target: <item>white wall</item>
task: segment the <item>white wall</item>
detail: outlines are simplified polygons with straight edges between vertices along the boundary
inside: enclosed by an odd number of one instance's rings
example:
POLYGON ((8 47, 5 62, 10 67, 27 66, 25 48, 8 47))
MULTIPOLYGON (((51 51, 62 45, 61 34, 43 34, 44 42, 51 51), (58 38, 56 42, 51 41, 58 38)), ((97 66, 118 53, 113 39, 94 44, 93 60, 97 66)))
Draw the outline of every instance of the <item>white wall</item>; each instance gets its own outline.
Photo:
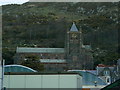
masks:
POLYGON ((9 88, 82 88, 82 77, 77 74, 62 74, 58 75, 5 75, 4 78, 4 87, 9 88))
POLYGON ((82 81, 83 81, 81 76, 78 75, 77 78, 77 87, 80 88, 84 85, 82 85, 82 81))

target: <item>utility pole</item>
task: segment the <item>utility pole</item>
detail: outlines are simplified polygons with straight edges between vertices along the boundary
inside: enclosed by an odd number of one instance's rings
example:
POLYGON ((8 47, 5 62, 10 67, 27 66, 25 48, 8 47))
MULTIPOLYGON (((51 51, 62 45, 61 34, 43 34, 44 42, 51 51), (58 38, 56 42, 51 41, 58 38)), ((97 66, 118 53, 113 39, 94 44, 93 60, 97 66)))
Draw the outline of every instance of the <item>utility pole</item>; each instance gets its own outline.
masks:
POLYGON ((1 60, 0 63, 0 90, 2 89, 2 84, 1 86, 2 78, 2 71, 1 64, 1 60))
POLYGON ((5 60, 2 60, 0 63, 0 81, 1 85, 0 86, 0 90, 4 89, 3 88, 3 84, 4 76, 4 66, 5 60))
POLYGON ((2 61, 0 61, 0 90, 2 90, 2 61))

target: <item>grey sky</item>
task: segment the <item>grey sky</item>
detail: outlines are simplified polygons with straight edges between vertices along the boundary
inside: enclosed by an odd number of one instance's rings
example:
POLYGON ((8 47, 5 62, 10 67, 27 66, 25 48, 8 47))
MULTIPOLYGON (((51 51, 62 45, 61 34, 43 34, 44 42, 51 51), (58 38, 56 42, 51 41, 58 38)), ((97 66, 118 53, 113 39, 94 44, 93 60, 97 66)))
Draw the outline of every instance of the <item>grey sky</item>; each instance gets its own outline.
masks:
POLYGON ((0 7, 1 5, 12 4, 20 4, 30 1, 28 0, 0 0, 0 7))
POLYGON ((29 1, 32 2, 116 2, 120 1, 120 0, 0 0, 0 7, 1 5, 12 4, 21 4, 29 1))
POLYGON ((31 2, 116 2, 120 1, 120 0, 28 0, 31 2))

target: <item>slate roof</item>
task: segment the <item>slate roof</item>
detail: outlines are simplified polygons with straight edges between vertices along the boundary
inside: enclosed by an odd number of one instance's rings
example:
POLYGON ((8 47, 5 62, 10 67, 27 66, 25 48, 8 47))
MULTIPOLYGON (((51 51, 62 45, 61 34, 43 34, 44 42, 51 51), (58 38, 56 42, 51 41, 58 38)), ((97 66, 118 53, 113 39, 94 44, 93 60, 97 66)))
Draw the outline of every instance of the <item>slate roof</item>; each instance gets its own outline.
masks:
POLYGON ((78 32, 78 30, 74 22, 73 22, 72 26, 70 30, 70 31, 74 32, 78 32))
POLYGON ((24 47, 17 47, 17 48, 16 52, 19 53, 64 53, 65 52, 64 48, 38 48, 24 47))

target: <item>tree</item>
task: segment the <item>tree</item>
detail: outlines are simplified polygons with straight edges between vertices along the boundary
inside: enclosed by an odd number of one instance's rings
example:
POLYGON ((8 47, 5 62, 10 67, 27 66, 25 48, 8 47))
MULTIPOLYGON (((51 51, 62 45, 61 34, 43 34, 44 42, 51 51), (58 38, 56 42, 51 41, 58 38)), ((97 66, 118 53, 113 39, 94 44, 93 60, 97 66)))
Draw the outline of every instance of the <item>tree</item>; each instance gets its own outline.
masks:
POLYGON ((43 71, 44 69, 44 65, 40 63, 39 58, 38 56, 34 55, 28 55, 27 57, 26 55, 24 62, 23 60, 22 65, 26 66, 38 71, 39 73, 39 71, 43 71))
POLYGON ((2 54, 2 58, 5 59, 5 65, 13 64, 14 60, 13 57, 15 53, 15 52, 10 50, 7 48, 2 48, 2 52, 3 50, 2 54))

